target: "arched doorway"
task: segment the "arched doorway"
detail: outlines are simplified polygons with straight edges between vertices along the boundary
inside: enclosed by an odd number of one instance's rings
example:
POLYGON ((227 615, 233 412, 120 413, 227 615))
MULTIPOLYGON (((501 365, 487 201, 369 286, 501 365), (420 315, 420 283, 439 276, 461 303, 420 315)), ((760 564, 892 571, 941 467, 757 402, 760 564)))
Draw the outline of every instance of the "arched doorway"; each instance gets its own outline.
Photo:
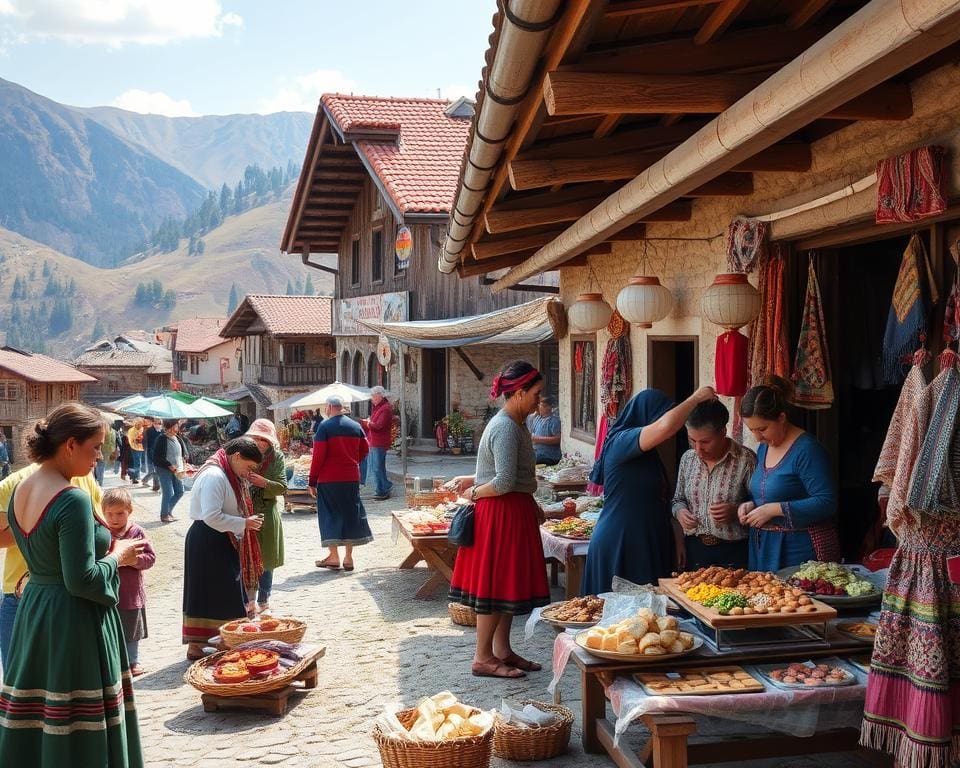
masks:
POLYGON ((339 376, 339 380, 345 383, 350 383, 350 353, 346 350, 344 350, 341 356, 341 360, 339 376))
POLYGON ((368 359, 367 366, 367 386, 372 387, 380 384, 379 375, 379 364, 375 353, 371 353, 368 359))
POLYGON ((364 376, 364 365, 363 356, 359 350, 354 353, 352 369, 352 377, 350 383, 363 386, 364 376))

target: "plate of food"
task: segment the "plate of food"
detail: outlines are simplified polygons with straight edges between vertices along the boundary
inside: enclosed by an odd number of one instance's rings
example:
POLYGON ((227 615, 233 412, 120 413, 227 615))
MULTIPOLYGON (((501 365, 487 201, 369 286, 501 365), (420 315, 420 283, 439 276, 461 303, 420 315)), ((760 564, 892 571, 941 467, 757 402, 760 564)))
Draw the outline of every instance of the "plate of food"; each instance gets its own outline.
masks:
POLYGON ((878 624, 867 621, 845 621, 837 623, 836 627, 839 632, 854 639, 867 643, 872 644, 876 635, 878 624))
POLYGON ((713 695, 753 693, 766 691, 765 685, 740 666, 727 666, 718 668, 696 669, 665 673, 638 673, 633 676, 648 695, 665 696, 713 695))
POLYGON ((675 617, 656 616, 650 609, 641 609, 636 615, 606 627, 595 627, 578 633, 576 637, 577 644, 593 655, 607 659, 652 662, 682 656, 693 652, 703 646, 702 638, 681 630, 675 617))
POLYGON ((801 589, 806 593, 827 604, 843 607, 869 606, 880 603, 884 586, 883 578, 861 567, 829 562, 808 561, 798 566, 784 569, 778 572, 778 576, 792 586, 801 589))
POLYGON ((855 684, 857 679, 853 672, 841 665, 837 659, 832 659, 830 663, 815 663, 811 661, 786 665, 782 664, 773 664, 762 666, 758 668, 762 676, 778 687, 786 689, 807 689, 821 687, 835 687, 855 684))
POLYGON ((595 526, 595 522, 584 520, 578 517, 571 516, 558 520, 548 520, 543 523, 542 527, 549 532, 559 537, 580 540, 589 540, 595 526))
POLYGON ((605 603, 604 599, 594 596, 586 596, 550 604, 541 611, 541 620, 553 625, 564 628, 587 628, 593 626, 600 621, 605 603))

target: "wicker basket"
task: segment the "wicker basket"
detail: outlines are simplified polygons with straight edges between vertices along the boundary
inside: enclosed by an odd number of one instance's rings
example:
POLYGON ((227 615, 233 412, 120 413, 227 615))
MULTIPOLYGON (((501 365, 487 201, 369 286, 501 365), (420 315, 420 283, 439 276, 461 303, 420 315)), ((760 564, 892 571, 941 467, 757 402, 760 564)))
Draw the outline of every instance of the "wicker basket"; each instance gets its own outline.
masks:
POLYGON ((225 652, 220 652, 199 660, 190 666, 184 675, 184 681, 203 693, 207 693, 224 697, 236 697, 257 695, 284 688, 292 682, 312 663, 316 661, 317 655, 308 656, 293 666, 263 680, 252 679, 239 683, 219 683, 212 680, 209 673, 220 661, 225 652))
POLYGON ((243 643, 258 640, 277 640, 292 644, 299 643, 303 638, 306 631, 307 625, 298 619, 277 617, 270 617, 276 620, 285 622, 294 625, 285 629, 273 631, 266 631, 254 633, 247 633, 239 631, 228 631, 223 628, 228 624, 240 621, 247 623, 249 619, 236 619, 221 626, 219 632, 222 641, 228 648, 232 648, 243 643))
POLYGON ((450 602, 448 605, 448 612, 453 623, 461 626, 472 627, 477 627, 477 616, 474 610, 467 606, 458 603, 450 602))
POLYGON ((537 709, 559 715, 560 719, 547 726, 536 728, 524 728, 505 722, 499 713, 495 715, 494 722, 493 751, 497 757, 514 761, 535 761, 553 758, 565 752, 568 748, 574 716, 570 710, 562 706, 525 699, 521 704, 533 704, 537 709))
MULTIPOLYGON (((380 752, 383 768, 486 768, 490 765, 493 735, 493 728, 481 736, 456 738, 437 742, 429 741, 409 742, 383 734, 378 726, 374 726, 373 736, 380 752)), ((409 709, 396 713, 400 723, 409 729, 415 722, 417 715, 417 709, 409 709)))
POLYGON ((412 509, 424 506, 435 506, 456 497, 452 492, 439 490, 426 490, 424 491, 411 491, 406 494, 406 505, 408 509, 412 509))

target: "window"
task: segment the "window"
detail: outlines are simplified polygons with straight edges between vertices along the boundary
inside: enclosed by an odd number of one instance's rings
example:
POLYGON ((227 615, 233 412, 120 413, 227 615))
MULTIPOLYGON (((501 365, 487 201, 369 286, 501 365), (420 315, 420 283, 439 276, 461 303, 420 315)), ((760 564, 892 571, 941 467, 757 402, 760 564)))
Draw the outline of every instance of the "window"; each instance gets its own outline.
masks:
POLYGON ((195 355, 189 355, 189 371, 191 375, 199 375, 200 371, 200 361, 199 356, 195 355))
POLYGON ((572 336, 571 375, 571 406, 572 412, 570 416, 571 434, 578 439, 594 443, 596 439, 596 342, 595 336, 572 336))
POLYGON ((361 281, 360 268, 360 243, 359 238, 354 238, 352 241, 351 260, 351 282, 353 286, 359 286, 361 281))
POLYGON ((29 385, 29 398, 30 402, 37 403, 41 402, 41 390, 39 385, 29 385))
POLYGON ((383 268, 383 229, 378 229, 373 231, 372 236, 372 280, 374 283, 383 282, 384 277, 383 268))
POLYGON ((305 351, 306 343, 288 343, 284 345, 284 357, 283 359, 285 364, 304 364, 306 356, 305 351))
POLYGON ((12 381, 10 382, 0 382, 0 400, 7 400, 5 401, 17 400, 19 396, 19 387, 17 383, 12 381))

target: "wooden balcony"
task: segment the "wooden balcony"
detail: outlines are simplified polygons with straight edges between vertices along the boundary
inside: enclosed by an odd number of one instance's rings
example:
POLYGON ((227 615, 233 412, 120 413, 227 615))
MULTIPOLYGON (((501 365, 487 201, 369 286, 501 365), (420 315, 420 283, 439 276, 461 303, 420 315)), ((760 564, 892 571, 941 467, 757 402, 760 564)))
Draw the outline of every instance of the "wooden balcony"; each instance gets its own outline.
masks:
POLYGON ((269 365, 260 365, 260 382, 267 385, 280 386, 320 385, 333 382, 336 378, 336 365, 335 360, 321 363, 269 365))
POLYGON ((0 419, 7 421, 16 421, 28 419, 27 407, 21 400, 9 401, 4 400, 0 402, 0 419))

